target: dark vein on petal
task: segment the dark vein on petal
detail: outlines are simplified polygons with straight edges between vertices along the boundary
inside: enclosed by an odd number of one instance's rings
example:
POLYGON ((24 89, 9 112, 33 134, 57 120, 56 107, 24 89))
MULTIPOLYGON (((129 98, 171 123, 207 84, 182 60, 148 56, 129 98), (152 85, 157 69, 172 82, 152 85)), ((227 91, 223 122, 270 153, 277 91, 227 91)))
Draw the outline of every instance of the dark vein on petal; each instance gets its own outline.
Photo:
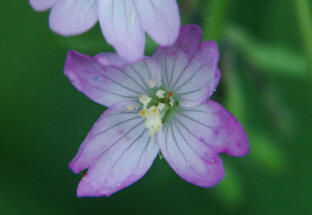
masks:
POLYGON ((174 130, 172 126, 172 124, 170 124, 171 129, 172 131, 172 135, 175 143, 178 149, 182 155, 184 159, 187 164, 187 167, 189 167, 196 173, 201 176, 204 176, 200 173, 191 165, 186 157, 186 155, 184 154, 177 141, 174 130))
POLYGON ((127 72, 122 71, 119 69, 116 70, 118 71, 129 78, 143 90, 143 91, 147 93, 149 92, 145 89, 147 88, 145 88, 136 81, 138 80, 136 80, 130 76, 127 72))
POLYGON ((194 112, 205 113, 210 114, 213 112, 208 112, 200 110, 190 109, 181 108, 179 109, 183 112, 194 112))
POLYGON ((147 148, 150 144, 149 143, 151 139, 151 138, 149 135, 147 142, 144 147, 141 153, 140 154, 138 161, 135 168, 134 167, 134 172, 135 172, 141 161, 143 155, 147 148))
POLYGON ((199 91, 203 89, 204 88, 208 87, 206 83, 205 85, 194 90, 189 91, 180 93, 177 92, 176 94, 181 96, 184 95, 191 94, 199 91))
POLYGON ((170 80, 169 81, 171 86, 172 83, 173 75, 175 71, 176 62, 178 57, 180 54, 180 53, 179 51, 175 58, 172 70, 170 80))
POLYGON ((130 67, 141 80, 146 88, 148 89, 149 88, 143 77, 140 76, 142 75, 139 75, 138 71, 135 69, 133 65, 129 65, 130 67))
POLYGON ((124 115, 129 115, 133 114, 137 115, 139 113, 137 112, 118 112, 116 113, 111 114, 104 116, 107 117, 113 116, 124 115))
POLYGON ((137 141, 143 136, 147 129, 144 128, 143 130, 138 137, 135 138, 130 144, 123 152, 121 155, 113 165, 111 168, 111 169, 114 168, 117 163, 121 160, 124 155, 137 141))
POLYGON ((214 130, 217 128, 210 127, 210 126, 203 123, 199 121, 188 116, 181 113, 182 112, 177 112, 177 114, 183 116, 183 117, 188 119, 201 125, 210 129, 214 130))
MULTIPOLYGON (((208 64, 202 64, 195 72, 194 74, 193 74, 184 82, 178 87, 174 90, 177 91, 186 84, 190 81, 196 76, 199 71, 201 71, 202 68, 206 65, 208 64)), ((210 81, 209 79, 208 83, 210 81)))
POLYGON ((112 5, 111 3, 112 7, 111 9, 112 13, 112 25, 114 28, 115 24, 115 22, 114 24, 115 20, 114 17, 115 19, 114 13, 115 3, 114 5, 115 1, 116 0, 111 0, 112 5))
POLYGON ((204 161, 206 160, 202 157, 202 156, 198 151, 194 149, 187 139, 185 137, 183 134, 183 133, 180 129, 175 120, 174 122, 176 126, 177 131, 178 131, 182 138, 193 151, 204 161))
POLYGON ((165 56, 165 70, 166 80, 167 86, 170 90, 171 88, 171 86, 169 84, 168 71, 167 58, 167 54, 165 54, 164 58, 165 56))
POLYGON ((101 91, 105 93, 109 93, 114 95, 117 96, 128 99, 137 99, 137 96, 128 96, 117 93, 102 89, 102 88, 95 86, 94 87, 94 88, 101 91))
POLYGON ((166 132, 165 138, 166 136, 165 140, 165 144, 166 150, 168 154, 169 157, 168 143, 168 131, 169 127, 167 125, 166 132))
POLYGON ((136 117, 131 118, 120 122, 106 129, 105 130, 95 134, 95 136, 97 136, 103 134, 109 130, 118 126, 126 122, 127 122, 137 119, 142 118, 140 116, 136 116, 136 117))
MULTIPOLYGON (((101 70, 96 66, 92 64, 90 64, 90 67, 94 68, 97 72, 105 78, 109 80, 113 83, 121 87, 137 94, 140 95, 140 92, 137 91, 127 87, 121 84, 109 77, 102 73, 105 72, 101 70)), ((92 73, 87 71, 86 71, 86 73, 92 73)))
POLYGON ((104 152, 105 153, 113 146, 126 136, 139 126, 142 122, 143 123, 144 120, 141 121, 128 131, 119 138, 114 142, 100 154, 99 158, 103 156, 104 152))
POLYGON ((179 76, 175 82, 172 87, 175 88, 176 85, 180 79, 184 74, 187 68, 188 68, 192 61, 192 59, 190 59, 186 66, 184 68, 179 76))
POLYGON ((148 65, 147 66, 145 59, 143 62, 147 70, 148 74, 150 80, 152 80, 152 76, 149 68, 148 65))
POLYGON ((84 18, 84 19, 89 16, 90 13, 95 6, 96 6, 97 0, 94 0, 91 6, 88 10, 84 18))

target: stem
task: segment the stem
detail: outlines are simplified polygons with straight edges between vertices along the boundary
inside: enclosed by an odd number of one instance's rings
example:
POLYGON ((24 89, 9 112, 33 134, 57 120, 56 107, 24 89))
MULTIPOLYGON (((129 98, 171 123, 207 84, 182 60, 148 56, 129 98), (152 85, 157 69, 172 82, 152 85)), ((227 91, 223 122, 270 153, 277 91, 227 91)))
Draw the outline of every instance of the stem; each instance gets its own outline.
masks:
POLYGON ((225 15, 227 13, 225 13, 228 1, 226 0, 214 0, 206 1, 208 0, 203 0, 202 3, 204 5, 203 10, 204 8, 203 15, 204 13, 203 22, 203 39, 206 40, 208 39, 211 40, 219 41, 221 37, 224 25, 225 15))
POLYGON ((303 43, 305 50, 306 57, 307 63, 307 70, 311 80, 312 82, 312 22, 311 17, 309 0, 294 0, 296 13, 297 13, 298 22, 300 30, 302 35, 303 43))

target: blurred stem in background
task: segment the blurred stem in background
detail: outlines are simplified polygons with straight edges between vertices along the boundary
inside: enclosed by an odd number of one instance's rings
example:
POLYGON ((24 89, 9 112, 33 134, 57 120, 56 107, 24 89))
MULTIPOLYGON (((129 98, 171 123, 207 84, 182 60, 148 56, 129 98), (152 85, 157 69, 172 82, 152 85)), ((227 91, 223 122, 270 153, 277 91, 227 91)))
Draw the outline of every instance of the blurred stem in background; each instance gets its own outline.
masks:
POLYGON ((310 12, 311 12, 310 4, 309 0, 294 0, 299 26, 302 35, 303 41, 303 45, 305 49, 306 55, 307 64, 307 68, 310 78, 311 82, 312 80, 312 23, 311 19, 312 17, 310 12))
POLYGON ((203 39, 206 40, 214 40, 219 42, 219 41, 221 37, 225 21, 225 12, 228 4, 228 0, 214 0, 206 1, 208 0, 203 0, 201 5, 204 5, 202 14, 204 14, 203 19, 203 39))

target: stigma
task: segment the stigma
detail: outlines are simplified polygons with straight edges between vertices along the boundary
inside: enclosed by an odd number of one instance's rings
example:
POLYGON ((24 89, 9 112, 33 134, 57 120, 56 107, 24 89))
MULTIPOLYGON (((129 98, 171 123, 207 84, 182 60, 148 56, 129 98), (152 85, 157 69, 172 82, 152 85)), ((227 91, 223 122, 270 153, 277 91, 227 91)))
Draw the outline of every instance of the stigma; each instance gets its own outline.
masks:
MULTIPOLYGON (((151 137, 161 129, 163 123, 165 123, 168 118, 178 102, 175 101, 172 91, 167 91, 161 88, 157 89, 153 89, 151 94, 149 95, 144 94, 138 97, 138 102, 139 100, 140 105, 136 107, 130 106, 126 108, 129 110, 133 110, 137 109, 140 116, 145 119, 144 124, 147 129, 149 129, 149 135, 151 137)), ((155 83, 150 83, 151 87, 155 87, 155 83)))
MULTIPOLYGON (((162 125, 161 111, 165 108, 165 104, 160 102, 158 99, 155 103, 156 104, 150 104, 153 99, 150 97, 146 95, 142 95, 139 97, 139 101, 142 105, 142 109, 139 111, 139 115, 145 119, 145 120, 144 124, 147 129, 149 129, 149 136, 151 136, 151 137, 161 129, 162 125)), ((159 91, 156 92, 158 92, 154 97, 159 99, 159 95, 156 95, 159 94, 163 94, 163 92, 159 93, 159 91)))
POLYGON ((152 106, 146 109, 142 109, 139 113, 142 117, 146 119, 144 125, 145 123, 145 127, 149 129, 149 136, 153 137, 152 136, 161 129, 162 125, 162 123, 160 111, 158 108, 159 107, 152 106))

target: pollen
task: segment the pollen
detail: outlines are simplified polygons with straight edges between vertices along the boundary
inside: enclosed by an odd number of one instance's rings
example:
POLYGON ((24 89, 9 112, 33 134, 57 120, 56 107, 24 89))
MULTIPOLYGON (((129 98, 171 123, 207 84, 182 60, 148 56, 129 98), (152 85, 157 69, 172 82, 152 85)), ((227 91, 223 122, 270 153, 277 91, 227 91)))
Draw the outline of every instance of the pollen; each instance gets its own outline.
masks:
POLYGON ((146 114, 145 127, 149 129, 149 135, 152 136, 161 129, 162 123, 160 112, 158 108, 154 106, 152 106, 146 110, 146 114))
POLYGON ((144 118, 148 117, 147 116, 147 114, 146 109, 142 109, 139 113, 141 117, 142 116, 144 118))
POLYGON ((173 93, 169 91, 167 95, 167 98, 171 98, 173 94, 173 93))

